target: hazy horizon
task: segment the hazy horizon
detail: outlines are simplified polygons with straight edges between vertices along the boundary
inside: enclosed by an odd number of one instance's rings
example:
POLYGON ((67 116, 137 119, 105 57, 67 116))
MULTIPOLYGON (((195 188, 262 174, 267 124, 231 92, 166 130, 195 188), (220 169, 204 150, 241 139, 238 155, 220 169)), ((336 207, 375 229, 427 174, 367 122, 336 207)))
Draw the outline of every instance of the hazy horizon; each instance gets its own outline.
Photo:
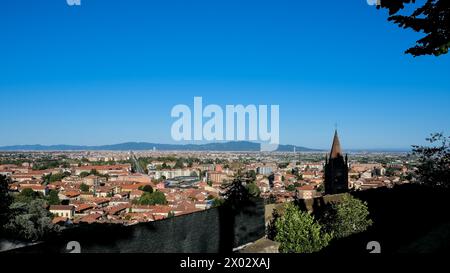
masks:
MULTIPOLYGON (((45 145, 37 143, 31 144, 24 144, 12 145, 0 146, 0 152, 2 148, 15 147, 39 146, 46 147, 52 147, 59 146, 95 148, 95 147, 112 146, 131 143, 144 143, 162 145, 178 145, 182 146, 191 145, 199 145, 223 143, 244 142, 255 143, 259 142, 247 141, 224 141, 202 142, 184 142, 162 143, 146 142, 128 141, 125 142, 117 143, 113 143, 98 145, 82 145, 62 143, 45 145)), ((351 148, 345 148, 345 150, 350 151, 403 151, 401 152, 411 151, 411 147, 405 147, 383 148, 373 148, 369 147, 355 148, 349 147, 351 148)), ((280 146, 293 146, 305 148, 313 150, 317 150, 322 152, 327 151, 331 148, 331 143, 329 147, 311 147, 303 145, 296 145, 285 143, 281 143, 280 146)))

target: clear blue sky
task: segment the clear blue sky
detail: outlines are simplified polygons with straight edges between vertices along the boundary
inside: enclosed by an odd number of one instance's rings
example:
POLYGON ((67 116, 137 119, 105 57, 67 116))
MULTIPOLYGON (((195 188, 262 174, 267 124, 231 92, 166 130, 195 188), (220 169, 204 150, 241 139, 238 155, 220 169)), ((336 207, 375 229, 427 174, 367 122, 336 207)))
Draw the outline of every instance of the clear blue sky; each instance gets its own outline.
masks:
POLYGON ((421 143, 429 133, 439 131, 448 132, 450 121, 450 56, 413 58, 402 53, 420 36, 414 32, 400 29, 386 21, 387 13, 367 5, 365 0, 338 1, 258 0, 83 0, 81 7, 69 7, 64 0, 12 0, 2 2, 0 9, 0 146, 20 144, 75 144, 92 145, 136 141, 171 143, 170 128, 173 121, 169 113, 175 104, 192 104, 194 96, 203 96, 205 103, 226 104, 280 104, 281 120, 280 143, 322 148, 330 147, 335 123, 339 124, 342 145, 346 148, 398 148, 421 143))

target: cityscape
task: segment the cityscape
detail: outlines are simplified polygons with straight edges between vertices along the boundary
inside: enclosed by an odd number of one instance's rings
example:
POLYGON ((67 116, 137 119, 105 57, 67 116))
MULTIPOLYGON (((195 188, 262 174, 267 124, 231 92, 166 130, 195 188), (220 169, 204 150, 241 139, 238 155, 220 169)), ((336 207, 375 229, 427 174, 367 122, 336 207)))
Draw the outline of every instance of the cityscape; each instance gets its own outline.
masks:
MULTIPOLYGON (((128 225, 159 220, 172 216, 176 216, 210 208, 220 201, 223 185, 232 181, 238 172, 251 172, 255 179, 254 183, 263 198, 275 198, 277 203, 292 202, 295 198, 312 199, 325 193, 324 180, 324 167, 327 154, 320 152, 293 152, 268 153, 244 152, 186 152, 178 153, 151 151, 147 152, 129 152, 88 151, 84 152, 2 152, 1 157, 0 174, 11 178, 10 190, 19 193, 33 191, 44 196, 55 195, 59 201, 48 209, 57 216, 53 221, 57 223, 103 222, 120 223, 128 225), (159 191, 163 197, 161 204, 147 205, 140 205, 139 200, 148 192, 159 191)), ((381 187, 392 187, 399 184, 410 183, 415 162, 407 153, 358 153, 350 155, 348 189, 363 190, 381 187)))
POLYGON ((247 187, 251 188, 252 194, 274 204, 281 204, 301 200, 314 199, 325 195, 381 188, 392 188, 397 185, 408 184, 414 182, 413 174, 417 163, 415 157, 406 152, 353 153, 349 155, 344 153, 336 130, 331 146, 330 152, 297 152, 295 148, 290 152, 210 152, 186 151, 181 152, 159 151, 33 151, 0 152, 0 174, 9 179, 9 191, 19 198, 40 198, 49 200, 48 210, 54 217, 51 222, 64 228, 80 224, 105 223, 127 225, 157 221, 209 209, 220 205, 224 202, 223 198, 225 187, 243 172, 252 178, 247 187), (339 178, 340 185, 333 183, 335 169, 343 168, 346 177, 339 178), (342 166, 334 162, 335 167, 331 167, 331 161, 345 157, 346 162, 342 166))

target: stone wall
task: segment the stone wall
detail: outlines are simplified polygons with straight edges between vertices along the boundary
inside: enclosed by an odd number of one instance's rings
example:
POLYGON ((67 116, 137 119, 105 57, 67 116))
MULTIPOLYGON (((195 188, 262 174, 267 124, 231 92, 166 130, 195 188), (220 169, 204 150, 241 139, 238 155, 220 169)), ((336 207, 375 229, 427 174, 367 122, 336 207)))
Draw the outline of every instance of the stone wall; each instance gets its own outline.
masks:
POLYGON ((234 248, 257 240, 265 235, 264 210, 264 204, 263 200, 257 200, 253 205, 243 208, 236 212, 231 211, 224 206, 190 214, 153 222, 139 224, 131 226, 100 224, 83 225, 72 228, 45 242, 33 246, 21 248, 11 251, 21 253, 67 253, 67 242, 75 241, 80 243, 82 253, 231 253, 234 248))

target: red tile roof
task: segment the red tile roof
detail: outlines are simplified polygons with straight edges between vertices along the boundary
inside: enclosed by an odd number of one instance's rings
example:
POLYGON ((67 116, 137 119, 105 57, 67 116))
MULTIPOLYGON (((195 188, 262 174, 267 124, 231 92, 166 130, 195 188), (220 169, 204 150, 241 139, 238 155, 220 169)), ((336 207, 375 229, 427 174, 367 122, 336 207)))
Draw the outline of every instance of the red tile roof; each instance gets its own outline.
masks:
POLYGON ((71 210, 75 208, 74 206, 68 205, 51 205, 49 208, 49 210, 71 210))

